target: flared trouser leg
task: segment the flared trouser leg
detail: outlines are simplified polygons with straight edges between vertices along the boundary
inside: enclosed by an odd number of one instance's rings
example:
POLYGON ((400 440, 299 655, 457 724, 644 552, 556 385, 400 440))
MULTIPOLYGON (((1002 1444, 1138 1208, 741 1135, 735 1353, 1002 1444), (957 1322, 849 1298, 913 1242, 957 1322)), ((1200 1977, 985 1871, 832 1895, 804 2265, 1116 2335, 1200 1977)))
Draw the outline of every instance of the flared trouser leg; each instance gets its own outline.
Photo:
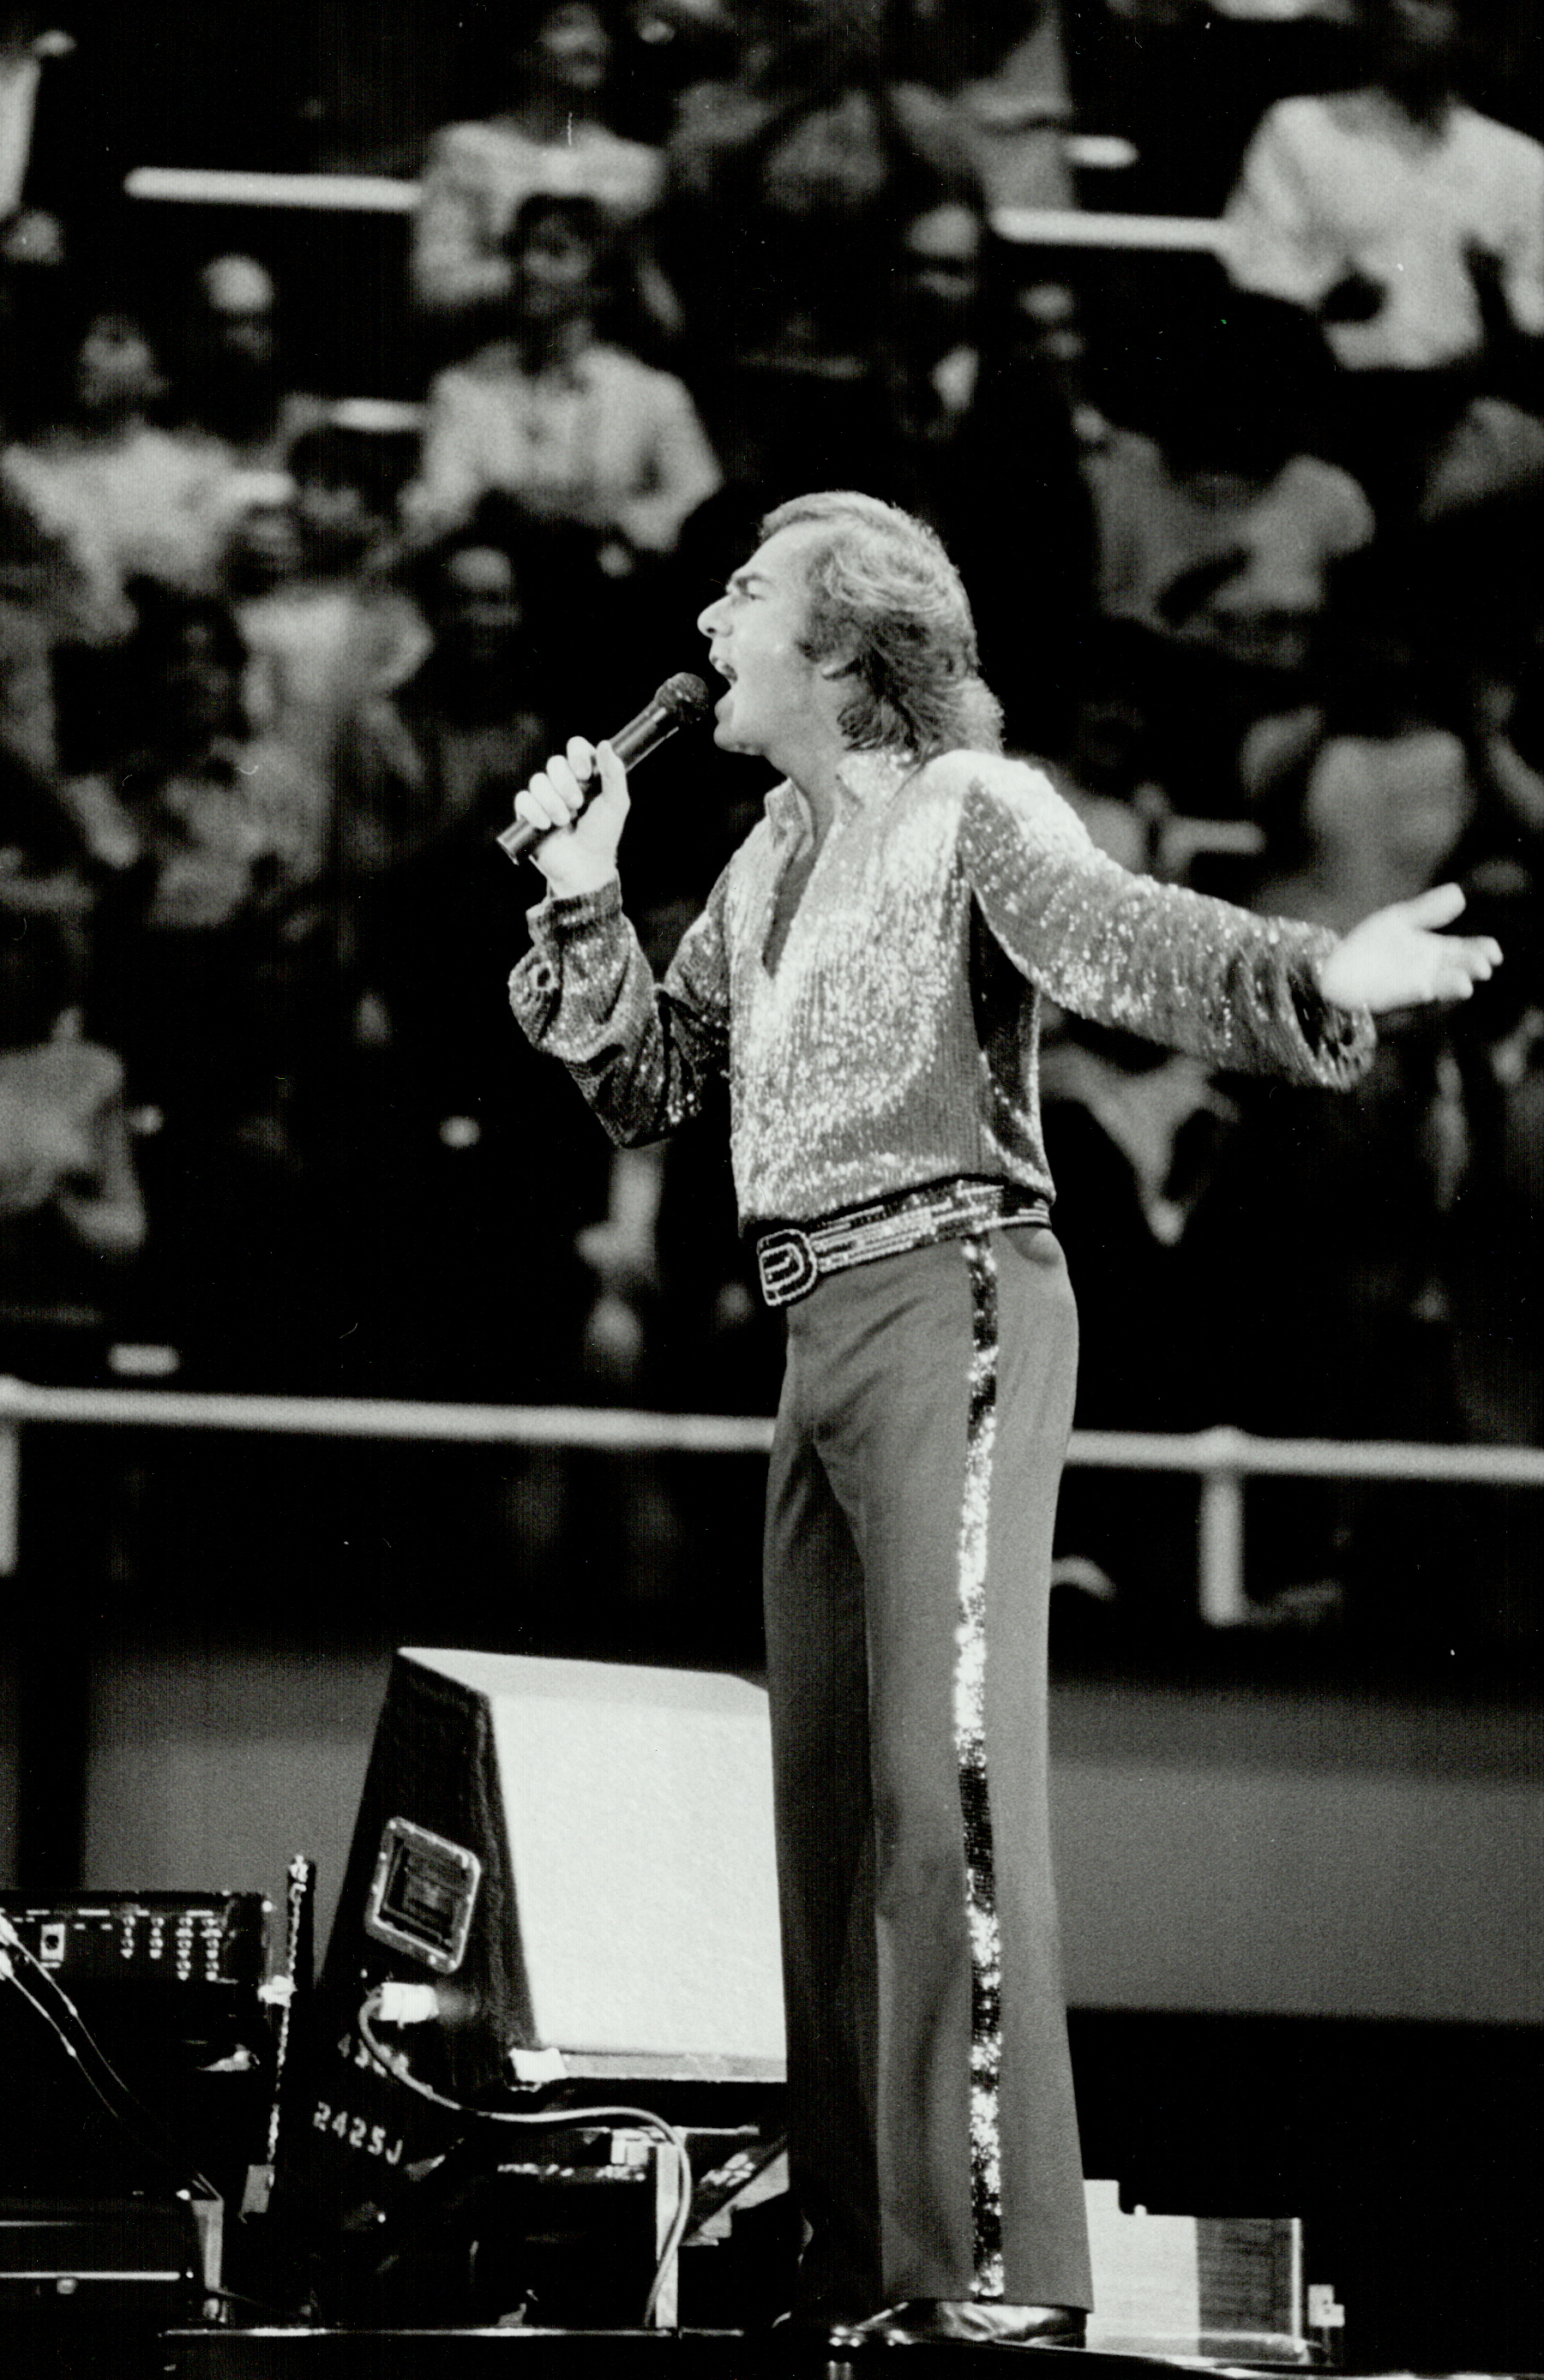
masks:
POLYGON ((1049 1832, 1046 1637, 1054 1503, 1071 1422, 1076 1318, 1059 1248, 1048 1232, 1002 1229, 831 1276, 789 1314, 788 1360, 768 1489, 765 1594, 789 2052, 789 2138, 794 2187, 812 2232, 800 2283, 804 2301, 854 2314, 910 2296, 1086 2306, 1090 2297, 1080 2158, 1066 2041, 1049 1832))

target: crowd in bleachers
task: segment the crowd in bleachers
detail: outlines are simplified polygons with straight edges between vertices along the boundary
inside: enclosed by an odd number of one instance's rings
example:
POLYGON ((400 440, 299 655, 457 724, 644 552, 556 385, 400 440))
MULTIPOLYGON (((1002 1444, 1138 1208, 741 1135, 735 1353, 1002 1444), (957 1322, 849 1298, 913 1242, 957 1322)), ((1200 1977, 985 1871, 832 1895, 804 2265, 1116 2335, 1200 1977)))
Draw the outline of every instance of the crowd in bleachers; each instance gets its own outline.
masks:
MULTIPOLYGON (((1539 13, 1426 0, 594 0, 385 12, 375 97, 326 161, 416 183, 397 300, 408 398, 327 388, 288 337, 294 295, 259 249, 167 250, 121 185, 146 154, 100 66, 123 36, 30 6, 4 0, 0 58, 0 1370, 65 1379, 153 1366, 198 1385, 758 1407, 776 1354, 749 1289, 719 1136, 613 1160, 567 1084, 527 1051, 503 999, 535 885, 492 842, 531 764, 572 729, 604 730, 694 655, 693 619, 773 501, 808 486, 861 485, 930 519, 964 570, 1012 748, 1039 758, 1120 857, 1257 906, 1338 925, 1453 875, 1509 952, 1503 975, 1462 1013, 1389 1031, 1365 1089, 1337 1099, 1231 1082, 1064 1019, 1043 1056, 1047 1132, 1084 1327, 1083 1423, 1544 1443, 1544 1357, 1525 1287, 1539 1210, 1544 1001, 1537 922, 1544 820, 1544 149, 1534 137, 1539 13), (1091 319, 1074 253, 1021 245, 1011 211, 1079 206, 1222 217, 1218 260, 1150 260, 1150 302, 1091 319), (408 19, 448 120, 410 140, 408 19), (1106 135, 1124 165, 1090 176, 1073 135, 1106 135)), ((663 959, 761 798, 757 774, 684 739, 628 831, 626 882, 648 947, 663 959)), ((1062 1534, 1086 1585, 1152 1569, 1152 1530, 1072 1479, 1062 1534)), ((1355 1570, 1343 1512, 1299 1497, 1272 1549, 1282 1587, 1355 1570)), ((333 253, 317 217, 309 300, 333 253)))

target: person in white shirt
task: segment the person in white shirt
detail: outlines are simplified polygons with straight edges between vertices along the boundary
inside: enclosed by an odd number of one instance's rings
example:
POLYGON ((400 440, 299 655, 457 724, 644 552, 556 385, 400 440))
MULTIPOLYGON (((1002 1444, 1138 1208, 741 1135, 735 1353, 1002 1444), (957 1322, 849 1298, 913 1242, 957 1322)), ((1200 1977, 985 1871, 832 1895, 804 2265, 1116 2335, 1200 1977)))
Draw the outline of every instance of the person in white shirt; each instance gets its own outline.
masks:
MULTIPOLYGON (((1315 315, 1343 373, 1343 404, 1353 469, 1399 478, 1416 504, 1475 398, 1495 405, 1498 347, 1544 339, 1544 145, 1467 107, 1455 93, 1461 21, 1453 0, 1365 0, 1375 67, 1362 89, 1282 101, 1268 111, 1250 145, 1225 214, 1228 269, 1239 286, 1293 302, 1315 315)), ((1537 468, 1544 445, 1515 422, 1499 438, 1513 468, 1537 468)))
POLYGON ((596 0, 550 0, 532 11, 515 11, 497 45, 506 85, 505 103, 485 119, 445 126, 434 135, 424 167, 412 237, 409 283, 417 305, 443 324, 486 334, 487 310, 505 302, 513 285, 506 237, 522 200, 536 192, 592 197, 619 225, 637 225, 660 196, 663 164, 656 150, 617 133, 608 116, 608 90, 615 57, 614 10, 596 0))
POLYGON ((605 295, 607 244, 605 221, 595 200, 534 194, 518 209, 507 245, 513 279, 508 335, 436 376, 429 395, 418 478, 403 498, 404 517, 414 530, 436 533, 468 516, 485 492, 501 488, 534 518, 585 527, 595 536, 599 559, 610 576, 626 576, 636 556, 671 553, 686 518, 721 485, 720 468, 683 382, 598 336, 596 317, 605 295))

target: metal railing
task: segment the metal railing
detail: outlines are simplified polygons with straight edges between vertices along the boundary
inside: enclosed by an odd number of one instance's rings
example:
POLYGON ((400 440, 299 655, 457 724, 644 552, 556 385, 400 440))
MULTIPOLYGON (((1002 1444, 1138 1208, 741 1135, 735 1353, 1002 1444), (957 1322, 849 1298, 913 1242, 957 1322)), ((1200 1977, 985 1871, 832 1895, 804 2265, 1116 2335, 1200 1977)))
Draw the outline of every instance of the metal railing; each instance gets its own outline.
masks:
MULTIPOLYGON (((35 1427, 160 1429, 460 1445, 541 1447, 625 1454, 683 1453, 697 1456, 766 1454, 773 1427, 769 1418, 559 1406, 506 1406, 109 1389, 44 1388, 0 1378, 0 1576, 15 1573, 18 1549, 23 1429, 35 1427)), ((1497 1488, 1544 1488, 1544 1450, 1504 1446, 1445 1446, 1414 1442, 1267 1439, 1222 1426, 1191 1435, 1094 1430, 1073 1433, 1068 1467, 1190 1475, 1198 1479, 1198 1611, 1211 1628, 1235 1627, 1249 1615, 1246 1573, 1246 1498, 1248 1480, 1266 1477, 1497 1488)))
MULTIPOLYGON (((128 173, 124 186, 129 198, 147 202, 402 217, 414 213, 419 193, 414 181, 373 176, 142 165, 128 173)), ((1112 211, 1005 206, 993 209, 991 223, 996 235, 1010 245, 1125 252, 1220 253, 1227 237, 1220 220, 1112 211)), ((1066 145, 1072 164, 1119 165, 1131 162, 1127 144, 1093 136, 1069 136, 1066 145)))

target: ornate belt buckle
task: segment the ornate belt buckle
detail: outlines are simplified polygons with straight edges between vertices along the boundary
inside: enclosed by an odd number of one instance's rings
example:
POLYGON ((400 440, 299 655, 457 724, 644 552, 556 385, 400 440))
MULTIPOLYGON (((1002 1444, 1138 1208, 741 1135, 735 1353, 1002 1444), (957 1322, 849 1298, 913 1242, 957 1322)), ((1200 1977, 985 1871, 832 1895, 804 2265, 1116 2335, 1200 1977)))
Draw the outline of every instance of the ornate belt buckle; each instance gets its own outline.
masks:
POLYGON ((808 1236, 796 1228, 783 1228, 767 1233, 757 1242, 756 1258, 760 1288, 766 1305, 775 1308, 798 1301, 815 1286, 820 1271, 808 1236))

